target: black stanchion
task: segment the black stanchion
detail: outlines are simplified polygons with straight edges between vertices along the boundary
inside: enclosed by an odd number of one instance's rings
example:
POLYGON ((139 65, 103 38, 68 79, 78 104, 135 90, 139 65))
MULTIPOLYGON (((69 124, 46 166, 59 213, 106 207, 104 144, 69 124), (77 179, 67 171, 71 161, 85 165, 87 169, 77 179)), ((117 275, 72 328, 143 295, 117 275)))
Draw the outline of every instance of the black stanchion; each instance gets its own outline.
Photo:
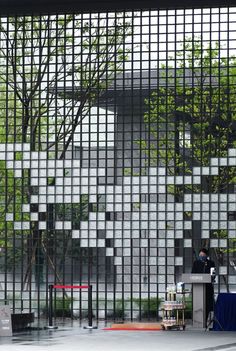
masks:
POLYGON ((45 327, 45 329, 57 329, 58 327, 53 325, 53 290, 54 288, 65 289, 69 288, 74 289, 84 289, 84 288, 88 289, 88 326, 83 327, 86 329, 97 329, 97 326, 94 327, 92 324, 93 317, 92 304, 92 285, 86 286, 87 285, 81 286, 61 285, 49 285, 49 305, 48 316, 49 322, 48 326, 45 327))
POLYGON ((53 285, 49 285, 49 308, 48 312, 49 314, 48 319, 49 317, 49 322, 48 326, 44 327, 47 329, 57 329, 58 327, 53 325, 53 285))
POLYGON ((97 329, 97 326, 93 326, 92 323, 93 318, 92 303, 92 285, 89 285, 88 292, 88 326, 85 326, 84 329, 97 329))

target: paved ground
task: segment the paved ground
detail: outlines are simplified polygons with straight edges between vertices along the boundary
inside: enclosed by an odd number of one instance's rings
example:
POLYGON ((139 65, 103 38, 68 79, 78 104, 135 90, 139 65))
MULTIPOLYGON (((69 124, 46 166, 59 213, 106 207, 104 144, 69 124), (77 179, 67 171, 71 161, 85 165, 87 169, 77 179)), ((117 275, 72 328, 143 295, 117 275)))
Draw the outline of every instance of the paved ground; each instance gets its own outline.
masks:
POLYGON ((105 325, 99 324, 97 330, 86 330, 77 320, 72 323, 68 321, 67 323, 59 324, 57 330, 38 330, 16 333, 12 338, 4 337, 0 337, 0 351, 39 351, 43 350, 54 351, 141 351, 218 351, 236 351, 236 332, 195 331, 189 328, 184 331, 106 331, 102 329, 105 325))

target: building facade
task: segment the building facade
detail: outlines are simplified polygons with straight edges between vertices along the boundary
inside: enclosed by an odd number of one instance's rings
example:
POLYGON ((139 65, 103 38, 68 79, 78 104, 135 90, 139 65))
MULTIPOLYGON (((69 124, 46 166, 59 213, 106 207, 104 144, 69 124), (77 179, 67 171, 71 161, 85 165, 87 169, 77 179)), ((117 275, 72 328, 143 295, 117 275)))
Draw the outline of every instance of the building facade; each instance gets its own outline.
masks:
MULTIPOLYGON (((190 272, 192 263, 201 247, 207 247, 217 267, 216 291, 234 291, 236 284, 236 195, 235 191, 236 173, 236 83, 235 37, 236 7, 199 8, 193 9, 161 9, 79 13, 7 16, 1 17, 0 52, 0 187, 0 217, 0 299, 10 303, 14 310, 30 310, 42 316, 48 305, 48 285, 57 283, 73 285, 88 284, 93 285, 93 308, 97 317, 112 318, 156 318, 158 314, 158 303, 165 295, 166 287, 179 282, 182 273, 190 272)), ((57 299, 59 315, 71 312, 83 316, 87 310, 87 293, 81 291, 64 293, 57 291, 57 299)))

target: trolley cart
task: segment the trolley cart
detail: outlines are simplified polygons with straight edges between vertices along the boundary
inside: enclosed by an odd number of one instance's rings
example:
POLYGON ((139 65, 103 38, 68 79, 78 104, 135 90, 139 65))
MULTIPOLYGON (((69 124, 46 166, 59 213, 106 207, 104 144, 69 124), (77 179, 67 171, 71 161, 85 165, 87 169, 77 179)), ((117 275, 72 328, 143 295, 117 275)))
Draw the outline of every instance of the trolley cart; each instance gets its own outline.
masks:
POLYGON ((182 330, 180 329, 185 330, 185 310, 186 306, 185 301, 185 292, 167 292, 166 296, 167 298, 163 305, 162 310, 163 315, 162 318, 161 326, 163 330, 169 330, 173 329, 182 330))

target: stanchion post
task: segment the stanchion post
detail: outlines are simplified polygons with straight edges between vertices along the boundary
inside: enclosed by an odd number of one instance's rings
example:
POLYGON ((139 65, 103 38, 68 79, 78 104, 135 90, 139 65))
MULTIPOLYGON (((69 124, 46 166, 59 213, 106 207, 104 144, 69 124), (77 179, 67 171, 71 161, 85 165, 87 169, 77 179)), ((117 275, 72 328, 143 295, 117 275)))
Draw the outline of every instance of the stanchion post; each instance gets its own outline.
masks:
POLYGON ((89 285, 88 292, 88 326, 83 327, 86 329, 97 329, 97 326, 93 326, 92 323, 93 323, 92 321, 93 317, 92 304, 92 285, 89 285))
POLYGON ((90 285, 88 289, 88 326, 91 327, 92 327, 92 316, 93 318, 92 313, 93 313, 92 310, 92 285, 90 285))
POLYGON ((49 323, 47 327, 45 328, 50 329, 57 329, 57 327, 55 326, 53 326, 53 285, 49 285, 49 308, 48 312, 49 314, 48 319, 49 317, 49 323))

